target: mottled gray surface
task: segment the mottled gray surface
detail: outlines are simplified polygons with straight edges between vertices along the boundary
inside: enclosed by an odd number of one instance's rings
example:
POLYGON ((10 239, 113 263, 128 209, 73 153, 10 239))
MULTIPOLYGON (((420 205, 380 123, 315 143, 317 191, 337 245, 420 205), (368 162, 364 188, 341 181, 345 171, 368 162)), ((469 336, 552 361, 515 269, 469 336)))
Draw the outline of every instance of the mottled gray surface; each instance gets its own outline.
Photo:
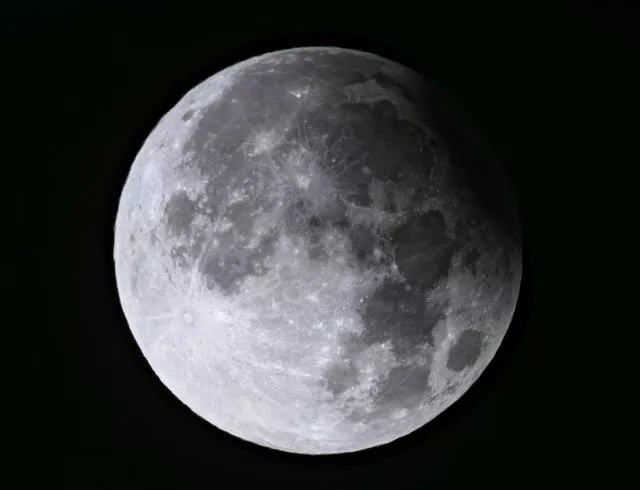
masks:
POLYGON ((496 352, 515 308, 520 278, 520 242, 515 206, 504 176, 462 115, 433 87, 405 68, 369 54, 326 48, 273 53, 234 66, 193 89, 156 127, 138 156, 125 186, 116 223, 115 263, 121 300, 132 330, 156 374, 185 403, 203 418, 239 437, 282 450, 315 454, 353 451, 391 441, 425 424, 457 399, 472 384, 496 352))

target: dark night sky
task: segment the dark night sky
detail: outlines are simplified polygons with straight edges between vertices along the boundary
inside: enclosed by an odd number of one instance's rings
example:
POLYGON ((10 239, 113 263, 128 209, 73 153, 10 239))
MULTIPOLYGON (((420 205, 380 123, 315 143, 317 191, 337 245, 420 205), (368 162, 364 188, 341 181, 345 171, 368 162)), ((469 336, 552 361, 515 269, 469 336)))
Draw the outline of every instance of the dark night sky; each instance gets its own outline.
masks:
MULTIPOLYGON (((510 15, 501 11, 448 14, 396 13, 370 19, 331 14, 326 7, 296 20, 275 15, 255 18, 236 26, 238 15, 191 12, 193 19, 176 22, 182 27, 169 29, 171 15, 155 13, 123 19, 118 13, 68 16, 50 37, 61 44, 55 62, 50 56, 41 62, 63 81, 66 161, 49 186, 56 191, 49 214, 56 217, 54 283, 44 285, 55 293, 60 312, 49 320, 63 349, 64 379, 58 392, 63 395, 54 453, 62 459, 66 489, 124 489, 256 488, 270 484, 299 488, 367 488, 384 485, 400 489, 446 483, 445 488, 496 485, 517 488, 528 483, 575 484, 580 481, 613 488, 617 473, 609 469, 614 457, 605 448, 605 431, 585 408, 576 409, 575 397, 599 384, 597 369, 591 369, 586 380, 574 375, 574 356, 586 349, 587 339, 576 335, 575 319, 567 305, 584 304, 585 298, 566 284, 577 264, 577 242, 588 234, 574 194, 610 150, 599 143, 622 110, 612 95, 623 87, 616 84, 614 60, 624 54, 628 41, 609 17, 597 12, 533 13, 510 15), (384 447, 343 456, 305 457, 275 452, 241 441, 210 426, 177 401, 154 376, 131 337, 118 301, 112 258, 113 223, 120 191, 136 153, 154 124, 187 90, 225 66, 262 52, 303 45, 334 45, 374 52, 405 64, 431 77, 465 107, 503 162, 516 189, 524 231, 525 272, 516 317, 497 356, 474 387, 459 402, 421 430, 384 447)), ((584 321, 579 330, 586 338, 596 329, 584 321)))

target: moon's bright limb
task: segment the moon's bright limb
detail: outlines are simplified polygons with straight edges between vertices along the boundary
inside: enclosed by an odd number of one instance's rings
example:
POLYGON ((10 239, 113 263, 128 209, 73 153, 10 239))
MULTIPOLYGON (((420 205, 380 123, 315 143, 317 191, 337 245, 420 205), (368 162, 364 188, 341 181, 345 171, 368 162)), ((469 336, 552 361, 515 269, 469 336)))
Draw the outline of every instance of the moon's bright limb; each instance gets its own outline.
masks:
POLYGON ((372 54, 333 48, 303 48, 266 54, 230 67, 194 88, 162 118, 137 155, 123 190, 116 220, 114 253, 119 294, 128 323, 145 357, 162 382, 199 416, 237 437, 284 451, 313 454, 350 452, 387 443, 419 428, 447 408, 467 390, 495 355, 513 315, 521 277, 520 235, 513 198, 503 176, 470 127, 437 90, 408 69, 372 54))

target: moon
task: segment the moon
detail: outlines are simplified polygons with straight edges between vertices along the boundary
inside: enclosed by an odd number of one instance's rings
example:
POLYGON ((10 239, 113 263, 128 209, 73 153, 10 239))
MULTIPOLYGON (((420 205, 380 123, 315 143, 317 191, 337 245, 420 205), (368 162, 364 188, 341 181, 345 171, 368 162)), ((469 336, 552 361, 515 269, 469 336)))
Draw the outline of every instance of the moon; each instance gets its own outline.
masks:
POLYGON ((521 237, 515 199, 505 174, 465 114, 431 82, 404 66, 368 52, 314 46, 267 53, 226 68, 193 88, 158 122, 136 156, 121 194, 115 224, 114 259, 119 298, 130 329, 145 358, 162 383, 196 414, 222 430, 252 443, 287 452, 307 454, 348 453, 389 443, 425 425, 452 404, 474 383, 495 355, 512 319, 522 278, 521 237))

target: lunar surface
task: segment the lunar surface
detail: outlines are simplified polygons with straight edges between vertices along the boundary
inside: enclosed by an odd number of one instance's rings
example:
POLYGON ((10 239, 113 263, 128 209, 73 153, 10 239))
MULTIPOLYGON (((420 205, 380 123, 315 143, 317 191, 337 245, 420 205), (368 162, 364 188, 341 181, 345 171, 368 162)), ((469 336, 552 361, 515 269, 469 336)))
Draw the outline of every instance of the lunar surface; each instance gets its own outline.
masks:
POLYGON ((263 446, 294 453, 321 454, 352 452, 388 443, 423 426, 456 401, 481 374, 495 354, 511 321, 521 281, 521 243, 515 201, 503 172, 462 112, 437 88, 411 70, 374 54, 335 48, 300 48, 261 55, 227 68, 193 88, 159 121, 138 153, 125 183, 116 217, 114 255, 118 289, 125 316, 142 353, 162 383, 197 415, 230 434, 263 446))

